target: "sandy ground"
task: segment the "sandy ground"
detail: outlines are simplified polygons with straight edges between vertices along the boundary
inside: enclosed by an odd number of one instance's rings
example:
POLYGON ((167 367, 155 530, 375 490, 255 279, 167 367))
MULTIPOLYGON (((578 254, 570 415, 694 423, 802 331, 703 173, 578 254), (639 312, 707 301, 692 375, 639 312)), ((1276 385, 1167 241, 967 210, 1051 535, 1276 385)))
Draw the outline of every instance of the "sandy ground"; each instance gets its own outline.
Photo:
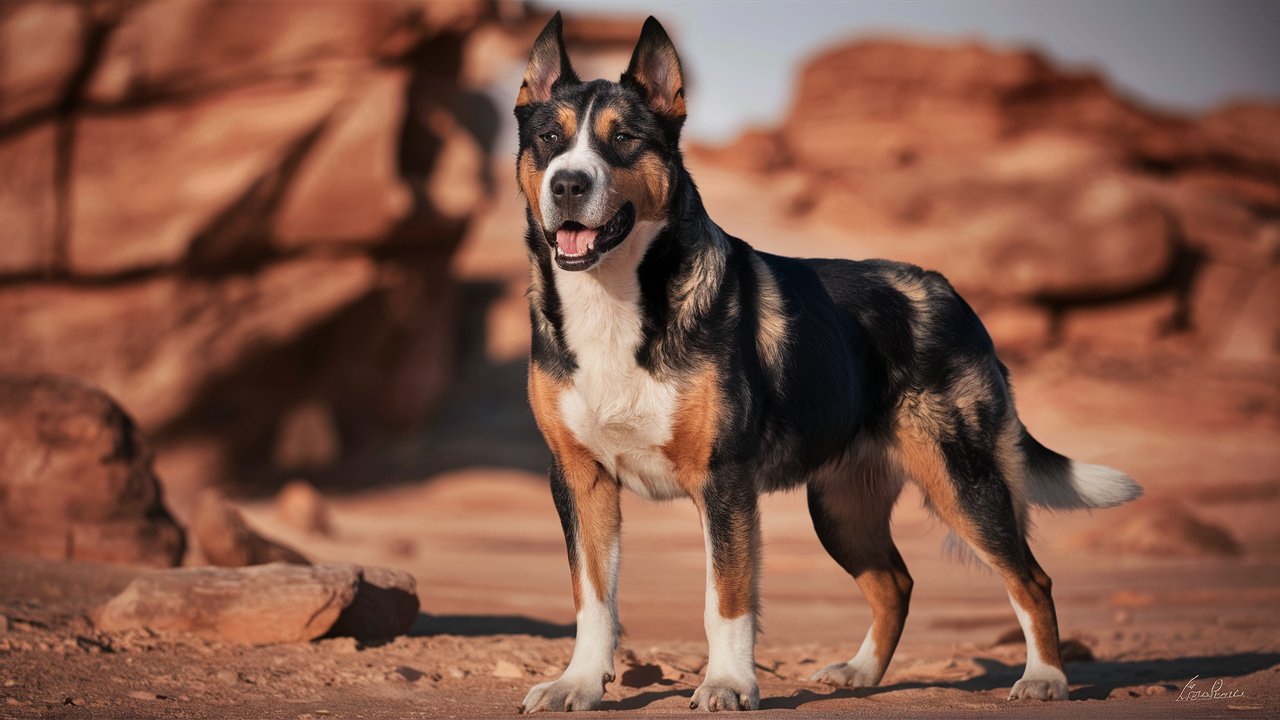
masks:
MULTIPOLYGON (((805 681, 820 665, 852 656, 870 616, 854 584, 823 552, 812 532, 802 494, 773 495, 765 501, 764 624, 758 654, 763 713, 784 716, 870 715, 886 717, 1274 717, 1280 714, 1280 411, 1275 380, 1172 362, 1098 362, 1059 352, 1014 369, 1021 415, 1037 437, 1066 454, 1127 469, 1145 485, 1151 503, 1178 498, 1203 519, 1229 529, 1244 547, 1240 557, 1147 557, 1105 550, 1088 541, 1112 531, 1127 510, 1036 516, 1036 553, 1053 578, 1062 634, 1092 650, 1093 660, 1068 662, 1071 702, 1008 704, 1004 699, 1021 672, 1023 645, 996 643, 1017 625, 1000 582, 992 573, 949 560, 942 552, 945 529, 929 517, 910 488, 897 508, 893 532, 917 583, 905 636, 881 688, 840 692, 805 681), (1210 690, 1219 680, 1218 697, 1187 701, 1188 690, 1210 690)), ((370 647, 340 637, 303 645, 247 648, 147 636, 109 636, 96 632, 85 617, 124 585, 138 570, 0 558, 0 717, 350 718, 485 717, 512 715, 530 685, 556 677, 571 654, 573 613, 562 536, 542 473, 547 457, 524 403, 519 288, 524 269, 510 222, 504 197, 493 216, 458 258, 460 272, 489 294, 488 316, 473 319, 489 354, 471 359, 430 435, 353 462, 347 473, 367 472, 377 488, 333 495, 334 538, 303 537, 277 521, 269 498, 243 504, 251 524, 322 561, 349 561, 407 569, 416 575, 424 610, 410 636, 370 647)), ((653 504, 625 497, 620 614, 626 629, 603 710, 617 716, 685 714, 706 656, 702 639, 703 553, 697 519, 689 503, 653 504)), ((740 223, 777 228, 768 208, 729 208, 740 223)))

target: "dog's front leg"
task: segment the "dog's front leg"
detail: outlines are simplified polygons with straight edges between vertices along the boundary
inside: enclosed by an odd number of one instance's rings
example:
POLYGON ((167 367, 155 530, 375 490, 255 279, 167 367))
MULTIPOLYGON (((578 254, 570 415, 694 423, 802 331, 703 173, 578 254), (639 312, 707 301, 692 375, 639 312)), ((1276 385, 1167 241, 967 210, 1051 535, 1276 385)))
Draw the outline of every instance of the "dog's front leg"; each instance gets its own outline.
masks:
POLYGON ((619 484, 584 453, 582 457, 557 457, 550 473, 552 491, 565 535, 576 610, 577 632, 572 658, 565 672, 554 682, 539 684, 530 690, 522 704, 521 712, 590 710, 599 706, 606 684, 614 679, 614 655, 617 639, 616 587, 620 545, 619 484))
POLYGON ((759 690, 755 674, 754 648, 758 603, 759 522, 756 490, 746 473, 724 473, 710 477, 699 502, 707 556, 706 601, 704 616, 709 652, 705 679, 692 697, 691 708, 710 710, 753 710, 759 706, 759 690))

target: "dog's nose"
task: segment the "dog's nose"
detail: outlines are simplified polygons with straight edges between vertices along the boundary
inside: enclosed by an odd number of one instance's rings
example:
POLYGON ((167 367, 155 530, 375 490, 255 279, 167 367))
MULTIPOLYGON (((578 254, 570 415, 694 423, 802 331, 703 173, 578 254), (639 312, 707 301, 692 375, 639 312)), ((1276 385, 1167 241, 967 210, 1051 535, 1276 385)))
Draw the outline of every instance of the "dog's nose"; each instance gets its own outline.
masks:
POLYGON ((574 204, 579 201, 591 191, 591 178, 589 174, 580 170, 562 170, 555 173, 551 180, 551 190, 557 205, 566 210, 572 210, 574 204))

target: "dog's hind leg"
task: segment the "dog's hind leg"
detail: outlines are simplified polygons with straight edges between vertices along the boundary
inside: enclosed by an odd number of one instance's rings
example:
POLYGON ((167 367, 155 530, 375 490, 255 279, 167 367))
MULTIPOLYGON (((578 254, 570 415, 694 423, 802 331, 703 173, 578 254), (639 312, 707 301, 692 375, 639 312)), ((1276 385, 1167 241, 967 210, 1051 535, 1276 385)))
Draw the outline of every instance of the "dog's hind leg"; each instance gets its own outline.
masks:
MULTIPOLYGON (((1023 677, 1013 686, 1009 699, 1067 699, 1068 685, 1060 655, 1057 621, 1049 577, 1037 563, 1025 539, 1024 461, 1016 448, 1017 434, 1012 412, 989 432, 956 427, 948 428, 916 418, 904 420, 897 434, 899 456, 909 476, 918 482, 932 510, 972 547, 979 558, 1001 575, 1027 643, 1027 662, 1023 677)), ((932 416, 956 418, 954 413, 941 413, 932 416)))
POLYGON ((901 488, 901 474, 890 468, 881 450, 876 449, 856 454, 853 462, 833 472, 825 472, 812 479, 808 488, 808 504, 816 532, 823 546, 842 568, 854 578, 871 608, 871 625, 856 655, 848 661, 827 665, 812 676, 812 680, 843 687, 872 687, 880 682, 894 653, 905 624, 913 582, 890 534, 890 517, 901 488))

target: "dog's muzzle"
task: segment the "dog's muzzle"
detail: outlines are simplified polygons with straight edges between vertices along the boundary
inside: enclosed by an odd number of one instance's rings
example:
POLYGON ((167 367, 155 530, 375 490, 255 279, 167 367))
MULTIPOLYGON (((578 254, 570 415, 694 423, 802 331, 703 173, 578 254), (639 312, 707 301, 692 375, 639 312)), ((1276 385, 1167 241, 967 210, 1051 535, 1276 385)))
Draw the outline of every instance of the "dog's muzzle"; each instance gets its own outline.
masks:
POLYGON ((544 230, 548 243, 552 247, 557 265, 564 270, 573 271, 585 270, 593 266, 608 252, 619 245, 631 231, 635 222, 635 208, 631 202, 627 202, 605 223, 593 229, 575 221, 564 222, 553 232, 544 230))

